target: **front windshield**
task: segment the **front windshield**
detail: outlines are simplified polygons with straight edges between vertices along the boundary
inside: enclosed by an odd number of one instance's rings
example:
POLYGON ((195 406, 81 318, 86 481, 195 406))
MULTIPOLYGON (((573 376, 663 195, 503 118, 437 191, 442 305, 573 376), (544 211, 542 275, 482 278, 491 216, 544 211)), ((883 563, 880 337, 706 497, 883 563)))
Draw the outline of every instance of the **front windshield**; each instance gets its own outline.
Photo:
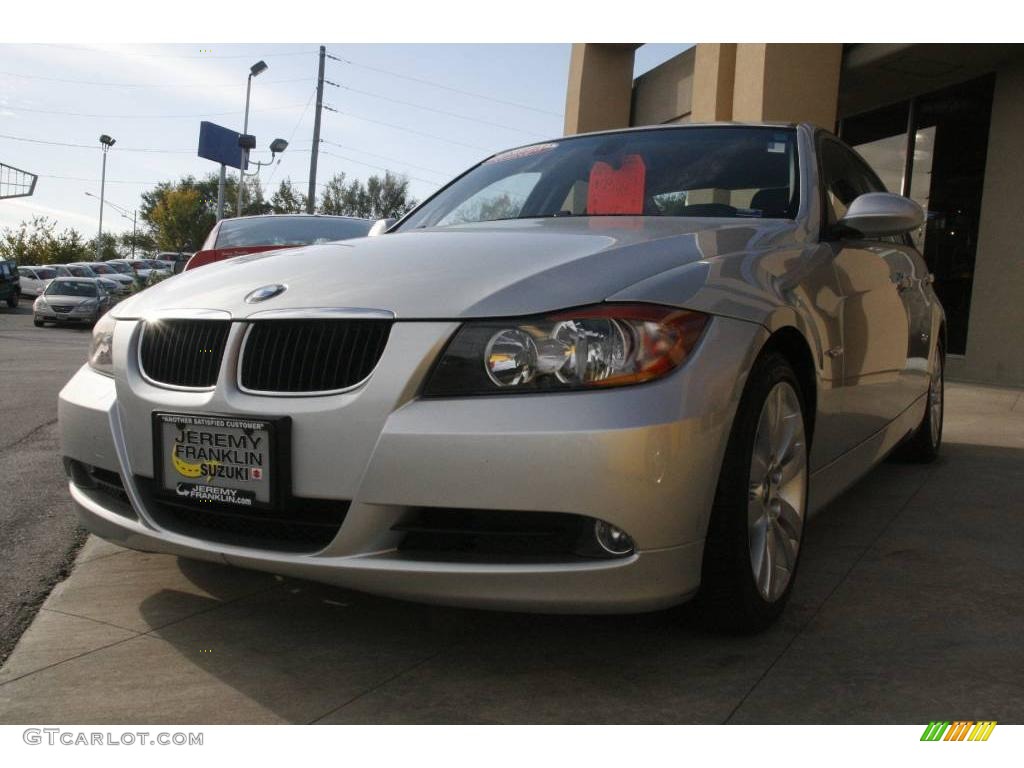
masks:
POLYGON ((796 132, 790 128, 724 126, 628 131, 580 137, 527 146, 491 157, 448 186, 410 215, 398 229, 451 226, 506 219, 570 216, 672 216, 750 218, 795 218, 798 202, 796 132))
POLYGON ((80 280, 58 280, 49 284, 45 292, 45 296, 76 296, 95 297, 97 294, 97 287, 94 281, 80 280))
POLYGON ((373 224, 368 221, 337 217, 301 216, 269 216, 226 220, 222 222, 214 248, 223 248, 265 245, 306 245, 362 237, 366 235, 373 224))
POLYGON ((69 266, 68 269, 71 275, 77 277, 93 277, 95 273, 88 267, 82 266, 69 266))
POLYGON ((116 272, 122 274, 129 274, 133 271, 130 266, 121 262, 109 262, 107 266, 116 272))
POLYGON ((96 263, 89 266, 95 273, 104 275, 113 274, 114 270, 109 266, 105 264, 96 263))
POLYGON ((35 273, 38 279, 51 279, 56 276, 56 272, 54 269, 46 268, 36 269, 35 273))

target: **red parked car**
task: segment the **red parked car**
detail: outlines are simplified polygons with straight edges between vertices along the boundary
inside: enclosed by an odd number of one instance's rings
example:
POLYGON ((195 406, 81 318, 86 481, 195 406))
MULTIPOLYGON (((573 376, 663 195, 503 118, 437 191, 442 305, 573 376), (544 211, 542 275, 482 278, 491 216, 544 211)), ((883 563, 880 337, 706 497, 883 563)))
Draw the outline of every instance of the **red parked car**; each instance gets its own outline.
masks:
POLYGON ((311 214, 275 214, 223 219, 215 225, 200 249, 189 260, 184 269, 188 270, 236 256, 278 249, 289 248, 366 236, 374 222, 370 220, 352 217, 311 214))

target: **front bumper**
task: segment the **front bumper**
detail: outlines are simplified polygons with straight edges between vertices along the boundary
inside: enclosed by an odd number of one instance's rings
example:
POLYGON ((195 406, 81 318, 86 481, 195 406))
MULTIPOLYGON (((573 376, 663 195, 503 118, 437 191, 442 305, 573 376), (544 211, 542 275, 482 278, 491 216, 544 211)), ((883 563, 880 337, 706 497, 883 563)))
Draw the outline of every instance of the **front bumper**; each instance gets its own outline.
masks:
POLYGON ((452 605, 558 612, 623 612, 655 609, 684 601, 699 587, 704 535, 728 433, 748 367, 765 333, 759 326, 717 317, 685 367, 657 383, 598 392, 424 400, 416 395, 425 374, 457 324, 442 322, 397 323, 375 373, 359 390, 325 397, 275 398, 243 394, 232 385, 242 328, 231 330, 221 379, 213 393, 179 392, 156 387, 144 381, 133 363, 138 336, 136 322, 119 321, 115 333, 115 379, 83 367, 60 393, 59 414, 64 456, 120 475, 132 509, 127 513, 103 494, 71 482, 71 494, 82 522, 99 536, 128 547, 232 564, 391 596, 452 605), (350 504, 342 525, 329 545, 315 552, 291 552, 214 541, 161 526, 141 481, 154 475, 150 416, 154 410, 292 417, 292 493, 306 498, 343 500, 350 504), (630 533, 637 547, 631 556, 613 559, 526 558, 518 561, 411 556, 398 547, 403 535, 394 529, 415 507, 573 513, 604 520, 630 533))
POLYGON ((100 315, 99 309, 93 308, 81 312, 74 310, 67 312, 57 312, 48 306, 43 308, 33 308, 35 318, 48 322, 65 323, 94 323, 100 315))

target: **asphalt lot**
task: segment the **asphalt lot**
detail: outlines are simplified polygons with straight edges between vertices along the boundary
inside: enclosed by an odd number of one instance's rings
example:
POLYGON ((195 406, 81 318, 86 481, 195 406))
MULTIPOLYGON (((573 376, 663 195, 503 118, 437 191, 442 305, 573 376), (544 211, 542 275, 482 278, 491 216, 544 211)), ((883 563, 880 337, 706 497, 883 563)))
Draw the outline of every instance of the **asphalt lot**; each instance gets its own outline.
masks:
MULTIPOLYGON (((125 550, 90 537, 69 577, 56 586, 0 672, 0 723, 843 723, 924 724, 938 718, 1024 723, 1024 560, 1024 392, 948 384, 945 451, 933 466, 884 463, 810 522, 794 597, 780 623, 757 637, 730 637, 709 632, 689 610, 621 617, 547 616, 446 609, 368 596, 331 587, 211 564, 125 550)), ((22 520, 22 540, 2 539, 5 575, 34 567, 37 576, 19 588, 36 594, 76 540, 53 437, 53 397, 84 355, 85 331, 32 330, 29 319, 0 315, 5 406, 17 428, 4 440, 3 477, 18 477, 13 498, 0 494, 4 520, 22 520), (38 371, 49 371, 53 382, 37 383, 38 371), (21 353, 10 348, 31 341, 21 353)))
POLYGON ((67 380, 86 359, 90 331, 84 328, 33 327, 30 300, 24 298, 17 309, 0 308, 0 663, 5 658, 55 582, 63 576, 84 536, 71 513, 59 455, 56 422, 57 395, 67 380))

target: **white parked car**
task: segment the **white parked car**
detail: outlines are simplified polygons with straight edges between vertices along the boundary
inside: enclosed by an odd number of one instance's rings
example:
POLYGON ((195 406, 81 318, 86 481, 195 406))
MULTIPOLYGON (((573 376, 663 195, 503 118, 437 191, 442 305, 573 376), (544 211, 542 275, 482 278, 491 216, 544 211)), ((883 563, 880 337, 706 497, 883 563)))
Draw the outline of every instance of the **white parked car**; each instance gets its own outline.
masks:
POLYGON ((20 277, 21 291, 22 295, 29 297, 36 297, 42 294, 49 282, 57 276, 57 272, 53 267, 43 266, 23 266, 18 268, 18 273, 20 277))

